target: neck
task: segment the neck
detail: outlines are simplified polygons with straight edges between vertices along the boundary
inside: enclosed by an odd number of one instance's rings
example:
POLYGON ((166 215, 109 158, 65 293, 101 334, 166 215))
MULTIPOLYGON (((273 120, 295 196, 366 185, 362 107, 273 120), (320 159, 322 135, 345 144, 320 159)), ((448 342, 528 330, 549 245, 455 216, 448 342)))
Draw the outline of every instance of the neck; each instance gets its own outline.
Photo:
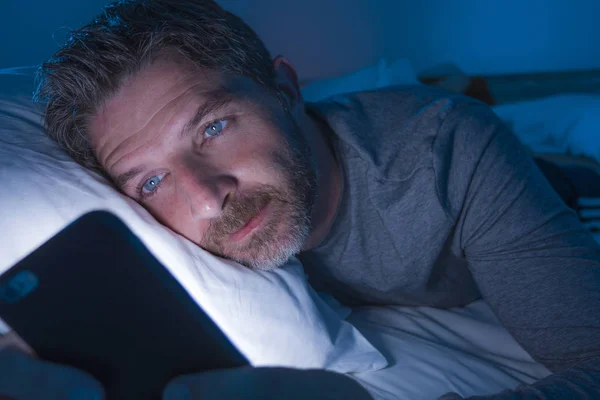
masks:
POLYGON ((311 147, 315 158, 317 171, 317 195, 312 216, 312 225, 310 235, 301 250, 305 251, 318 246, 328 233, 334 221, 342 190, 342 181, 341 170, 331 146, 327 138, 329 134, 330 128, 325 122, 307 113, 307 120, 304 131, 311 147))

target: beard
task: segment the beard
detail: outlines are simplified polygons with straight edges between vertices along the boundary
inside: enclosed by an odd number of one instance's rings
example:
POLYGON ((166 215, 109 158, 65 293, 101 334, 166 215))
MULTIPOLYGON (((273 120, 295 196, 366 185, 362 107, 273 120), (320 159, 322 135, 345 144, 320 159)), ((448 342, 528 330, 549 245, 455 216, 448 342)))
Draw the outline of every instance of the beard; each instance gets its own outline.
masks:
POLYGON ((284 178, 280 187, 265 185, 250 192, 244 193, 231 200, 218 220, 211 221, 203 237, 201 246, 216 255, 236 261, 252 269, 271 270, 283 265, 292 256, 300 252, 303 245, 309 236, 312 224, 312 214, 316 199, 316 170, 310 148, 298 125, 287 113, 283 121, 285 136, 284 144, 272 156, 275 166, 284 178), (249 221, 260 213, 268 205, 269 211, 260 225, 238 244, 229 237, 246 225, 249 221))

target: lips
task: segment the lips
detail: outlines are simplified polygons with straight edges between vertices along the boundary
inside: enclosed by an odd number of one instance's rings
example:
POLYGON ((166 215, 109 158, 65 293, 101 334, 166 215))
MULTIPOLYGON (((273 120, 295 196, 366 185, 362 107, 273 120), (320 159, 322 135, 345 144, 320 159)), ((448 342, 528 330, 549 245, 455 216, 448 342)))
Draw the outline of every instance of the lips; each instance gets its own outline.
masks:
POLYGON ((251 219, 240 229, 232 234, 231 233, 230 239, 235 242, 243 240, 246 237, 253 231, 259 227, 264 220, 268 212, 269 207, 270 203, 268 203, 259 211, 260 212, 251 219))

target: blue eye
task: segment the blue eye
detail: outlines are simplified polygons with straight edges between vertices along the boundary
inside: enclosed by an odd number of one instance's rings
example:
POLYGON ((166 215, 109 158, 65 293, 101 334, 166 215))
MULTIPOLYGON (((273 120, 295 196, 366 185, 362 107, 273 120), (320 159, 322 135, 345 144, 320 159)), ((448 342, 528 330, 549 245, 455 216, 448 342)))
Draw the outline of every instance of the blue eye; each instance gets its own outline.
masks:
POLYGON ((146 181, 143 185, 142 188, 142 193, 144 194, 148 194, 153 192, 160 183, 166 174, 163 173, 152 177, 147 180, 146 181))
POLYGON ((212 137, 217 135, 222 132, 222 131, 226 126, 228 122, 228 120, 220 120, 212 122, 206 127, 204 134, 205 133, 206 138, 207 137, 212 137))

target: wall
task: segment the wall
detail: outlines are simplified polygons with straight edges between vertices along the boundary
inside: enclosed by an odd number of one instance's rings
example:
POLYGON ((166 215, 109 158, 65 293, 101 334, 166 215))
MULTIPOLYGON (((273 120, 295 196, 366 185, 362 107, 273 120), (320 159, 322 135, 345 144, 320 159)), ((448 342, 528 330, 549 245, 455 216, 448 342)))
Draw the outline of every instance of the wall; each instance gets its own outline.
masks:
POLYGON ((92 19, 108 1, 104 0, 0 0, 0 68, 22 65, 38 64, 51 55, 58 45, 63 42, 67 31, 69 27, 75 28, 92 19))
MULTIPOLYGON (((295 64, 304 79, 338 75, 375 62, 380 56, 409 58, 415 70, 421 70, 440 62, 453 61, 470 74, 484 74, 600 68, 600 51, 596 50, 600 39, 597 20, 600 13, 600 1, 596 0, 452 0, 221 0, 222 4, 243 16, 265 41, 273 54, 284 54, 295 64)), ((18 65, 37 64, 50 55, 63 38, 68 27, 76 27, 92 18, 107 1, 103 0, 2 0, 0 8, 0 68, 18 65)))
POLYGON ((600 52, 597 47, 600 42, 600 1, 596 0, 479 0, 439 0, 411 1, 377 0, 382 24, 386 27, 385 52, 392 57, 409 57, 415 69, 419 70, 443 61, 453 61, 470 74, 497 74, 517 72, 555 71, 600 68, 600 52))

